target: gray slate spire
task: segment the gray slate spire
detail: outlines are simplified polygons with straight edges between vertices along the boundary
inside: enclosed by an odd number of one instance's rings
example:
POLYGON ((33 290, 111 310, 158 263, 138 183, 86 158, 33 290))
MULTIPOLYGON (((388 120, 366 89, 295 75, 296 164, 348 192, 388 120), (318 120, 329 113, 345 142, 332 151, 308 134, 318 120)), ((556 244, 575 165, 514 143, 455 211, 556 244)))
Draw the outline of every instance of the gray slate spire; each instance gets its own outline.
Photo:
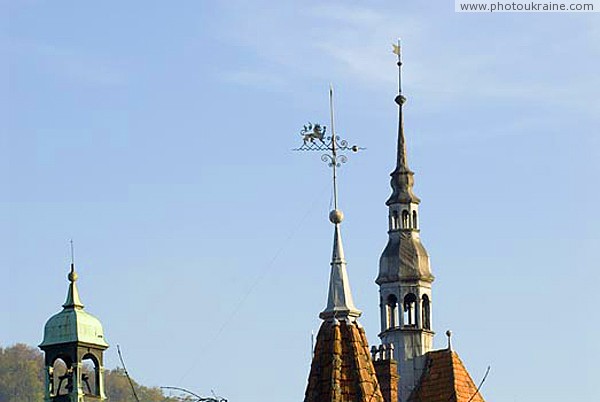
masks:
POLYGON ((407 156, 406 143, 404 134, 403 115, 403 105, 406 101, 406 97, 402 95, 401 79, 402 73, 402 65, 400 48, 398 45, 397 50, 398 60, 397 64, 399 69, 399 93, 395 100, 399 108, 399 116, 396 169, 391 174, 391 185, 393 192, 389 199, 385 202, 387 206, 398 203, 408 203, 410 202, 419 203, 420 199, 413 193, 414 177, 413 179, 414 172, 411 171, 408 165, 407 156))
POLYGON ((344 319, 348 318, 353 320, 361 315, 361 311, 355 307, 352 296, 346 266, 342 242, 341 231, 340 225, 343 219, 343 213, 336 209, 331 212, 329 217, 331 222, 335 225, 334 233, 332 259, 327 306, 320 314, 320 318, 325 320, 334 318, 339 319, 344 319))

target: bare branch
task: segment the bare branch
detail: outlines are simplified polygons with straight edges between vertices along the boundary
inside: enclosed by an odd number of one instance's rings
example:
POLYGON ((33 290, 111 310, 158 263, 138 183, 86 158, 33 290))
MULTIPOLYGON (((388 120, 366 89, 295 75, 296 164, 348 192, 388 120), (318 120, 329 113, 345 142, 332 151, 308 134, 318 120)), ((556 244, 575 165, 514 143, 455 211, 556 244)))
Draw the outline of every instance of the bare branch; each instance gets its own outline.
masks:
POLYGON ((136 393, 134 385, 132 380, 127 370, 121 353, 120 347, 121 346, 117 345, 118 356, 123 367, 124 372, 128 380, 132 390, 132 392, 137 402, 140 402, 140 400, 136 393))

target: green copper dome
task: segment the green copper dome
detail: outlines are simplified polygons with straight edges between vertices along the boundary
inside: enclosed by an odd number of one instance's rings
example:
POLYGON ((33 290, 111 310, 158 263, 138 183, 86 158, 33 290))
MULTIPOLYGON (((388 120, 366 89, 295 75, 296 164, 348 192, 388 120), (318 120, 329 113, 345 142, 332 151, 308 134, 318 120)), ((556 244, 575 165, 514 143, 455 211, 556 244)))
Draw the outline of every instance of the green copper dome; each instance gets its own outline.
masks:
POLYGON ((94 345, 105 348, 109 347, 105 340, 101 322, 94 316, 84 311, 84 307, 81 303, 76 285, 77 275, 74 270, 74 266, 72 263, 71 270, 68 276, 70 283, 66 301, 61 312, 57 313, 48 320, 45 325, 43 342, 39 346, 43 348, 47 346, 59 344, 79 342, 94 345))

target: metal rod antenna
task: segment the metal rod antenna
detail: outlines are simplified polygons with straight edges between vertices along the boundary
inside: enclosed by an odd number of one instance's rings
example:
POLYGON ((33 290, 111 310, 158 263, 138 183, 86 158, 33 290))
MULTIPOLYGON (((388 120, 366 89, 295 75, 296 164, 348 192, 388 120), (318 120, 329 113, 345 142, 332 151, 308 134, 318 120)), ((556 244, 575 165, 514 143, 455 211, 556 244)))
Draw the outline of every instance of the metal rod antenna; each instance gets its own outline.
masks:
POLYGON ((74 265, 74 243, 72 239, 70 239, 70 247, 71 261, 71 265, 74 265))
POLYGON ((331 135, 332 139, 331 144, 331 149, 334 162, 332 166, 333 178, 333 187, 334 209, 337 210, 338 208, 337 179, 336 159, 337 155, 336 148, 336 135, 334 125, 334 114, 333 91, 333 87, 330 83, 329 99, 330 103, 330 113, 331 135))
POLYGON ((398 58, 398 62, 397 62, 399 69, 398 85, 399 89, 399 94, 402 94, 402 84, 401 86, 402 80, 402 72, 401 65, 402 67, 401 48, 401 40, 402 39, 398 38, 397 45, 397 51, 396 53, 398 58))

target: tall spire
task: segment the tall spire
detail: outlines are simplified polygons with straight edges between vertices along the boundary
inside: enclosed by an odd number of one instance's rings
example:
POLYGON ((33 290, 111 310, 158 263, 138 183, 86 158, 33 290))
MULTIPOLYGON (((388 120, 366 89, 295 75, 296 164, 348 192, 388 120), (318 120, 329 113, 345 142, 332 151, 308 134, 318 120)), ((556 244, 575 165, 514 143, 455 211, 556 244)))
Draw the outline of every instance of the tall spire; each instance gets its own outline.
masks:
POLYGON ((406 97, 402 93, 402 68, 401 45, 400 39, 398 39, 398 44, 394 46, 393 52, 397 55, 398 59, 397 63, 398 69, 398 94, 395 99, 395 101, 399 106, 399 121, 398 132, 397 155, 397 160, 396 169, 403 171, 410 171, 407 161, 407 153, 404 135, 403 118, 403 105, 406 101, 406 97))
POLYGON ((338 208, 337 183, 337 168, 346 161, 346 156, 338 152, 347 150, 358 151, 358 147, 348 147, 347 142, 336 135, 334 126, 333 91, 330 87, 331 135, 325 138, 325 126, 308 124, 301 133, 305 144, 297 150, 324 152, 321 159, 326 162, 332 169, 334 208, 329 215, 329 219, 334 226, 334 234, 327 306, 319 315, 323 319, 317 337, 304 402, 338 402, 342 401, 365 402, 384 402, 374 366, 369 353, 369 346, 364 330, 357 320, 361 313, 354 305, 347 272, 341 233, 341 223, 344 215, 338 208))
POLYGON ((433 348, 432 314, 431 310, 433 277, 427 252, 420 240, 419 209, 419 198, 413 193, 414 175, 408 165, 403 119, 403 106, 406 100, 402 93, 401 83, 402 73, 402 63, 400 42, 394 46, 394 52, 398 58, 397 62, 399 74, 399 93, 396 98, 399 109, 398 142, 395 168, 391 175, 392 194, 386 202, 388 206, 388 241, 381 255, 376 282, 379 286, 380 299, 381 329, 379 336, 383 344, 394 344, 394 358, 398 361, 398 401, 407 402, 411 390, 415 387, 426 368, 426 353, 433 348))
POLYGON ((354 306, 345 262, 341 233, 341 223, 343 219, 343 213, 338 208, 337 173, 337 168, 347 161, 347 157, 343 153, 347 151, 356 152, 361 149, 357 146, 348 146, 347 141, 339 138, 335 131, 333 89, 331 85, 329 91, 330 121, 331 134, 325 137, 326 127, 319 124, 308 123, 301 132, 304 144, 295 150, 300 151, 316 151, 325 152, 321 159, 329 165, 332 169, 333 204, 334 208, 330 213, 329 218, 334 225, 334 234, 328 297, 327 306, 320 316, 324 320, 347 318, 353 319, 360 316, 361 312, 354 306))
POLYGON ((338 163, 336 163, 337 156, 337 147, 334 120, 333 88, 330 84, 329 96, 330 106, 330 119, 331 133, 333 140, 331 143, 331 155, 334 162, 331 164, 333 176, 333 186, 334 208, 329 215, 330 222, 335 225, 328 296, 327 307, 320 315, 321 319, 359 317, 361 313, 354 305, 347 272, 341 234, 341 229, 340 225, 344 216, 341 210, 338 209, 337 178, 337 174, 336 170, 338 163))
POLYGON ((391 174, 391 184, 393 192, 385 204, 389 205, 399 203, 413 202, 418 203, 420 202, 419 198, 414 194, 412 189, 414 182, 413 174, 408 165, 406 144, 404 132, 403 113, 403 106, 406 101, 406 97, 402 93, 402 65, 401 46, 400 39, 398 39, 398 44, 393 46, 393 52, 397 55, 398 59, 397 63, 398 69, 398 94, 394 100, 398 105, 398 132, 397 149, 396 168, 391 174))
POLYGON ((80 299, 78 289, 76 283, 78 276, 75 270, 74 257, 74 249, 73 242, 71 239, 70 242, 71 258, 70 271, 68 275, 68 279, 70 283, 65 303, 63 305, 64 308, 82 308, 84 307, 80 299))
POLYGON ((338 208, 330 212, 329 219, 335 225, 334 234, 333 247, 327 304, 325 310, 320 313, 320 317, 325 320, 334 318, 339 319, 354 319, 360 316, 361 312, 355 307, 352 296, 346 266, 342 241, 340 225, 343 219, 343 214, 338 208))

